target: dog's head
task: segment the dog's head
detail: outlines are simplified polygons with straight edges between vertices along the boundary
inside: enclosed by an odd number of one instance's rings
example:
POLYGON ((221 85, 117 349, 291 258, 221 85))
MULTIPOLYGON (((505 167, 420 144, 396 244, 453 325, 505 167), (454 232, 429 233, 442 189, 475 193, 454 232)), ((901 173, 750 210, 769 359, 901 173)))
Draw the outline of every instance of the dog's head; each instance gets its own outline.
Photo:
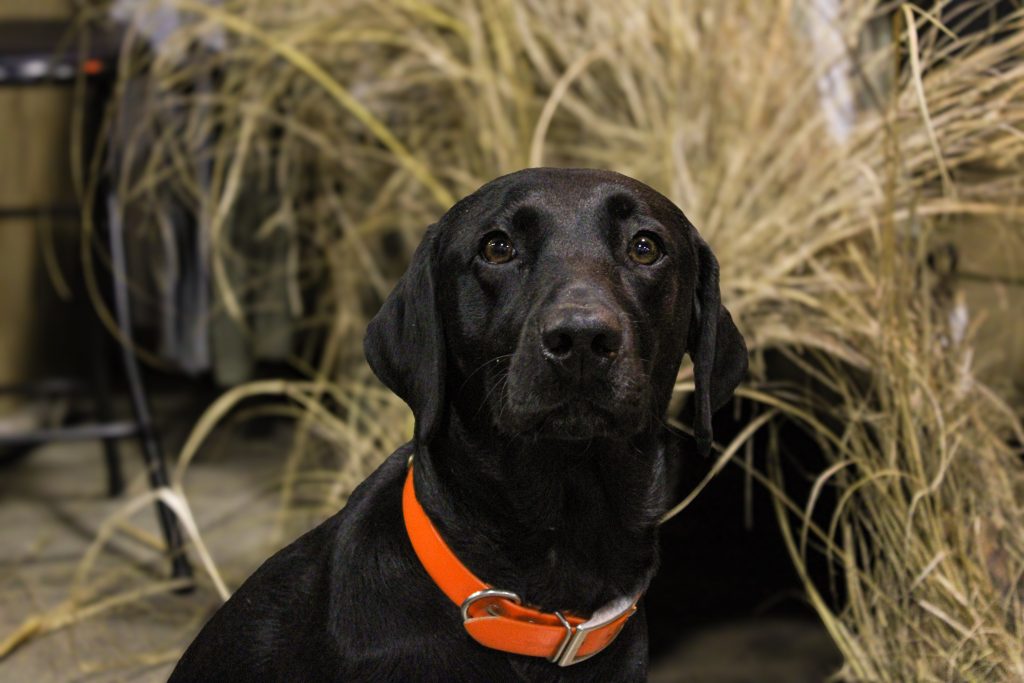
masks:
POLYGON ((499 433, 579 441, 597 436, 628 437, 651 428, 666 409, 683 355, 689 351, 695 366, 695 434, 704 453, 711 441, 711 414, 727 401, 747 369, 746 347, 727 310, 720 304, 717 260, 683 213, 670 201, 642 183, 612 172, 580 169, 529 169, 496 179, 454 205, 426 234, 408 269, 369 326, 364 346, 371 367, 383 382, 410 405, 416 418, 416 439, 427 443, 452 404, 473 411, 499 433))

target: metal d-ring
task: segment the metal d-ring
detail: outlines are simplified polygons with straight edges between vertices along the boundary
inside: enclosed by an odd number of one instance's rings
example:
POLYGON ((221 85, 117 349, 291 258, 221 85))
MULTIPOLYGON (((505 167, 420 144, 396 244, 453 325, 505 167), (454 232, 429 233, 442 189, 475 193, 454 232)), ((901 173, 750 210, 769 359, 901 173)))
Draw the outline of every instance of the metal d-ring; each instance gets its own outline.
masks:
POLYGON ((461 615, 464 622, 469 620, 469 610, 472 604, 481 599, 486 598, 501 598, 510 600, 516 604, 522 604, 521 598, 516 593, 509 591, 497 589, 484 589, 473 593, 466 598, 461 606, 461 615))

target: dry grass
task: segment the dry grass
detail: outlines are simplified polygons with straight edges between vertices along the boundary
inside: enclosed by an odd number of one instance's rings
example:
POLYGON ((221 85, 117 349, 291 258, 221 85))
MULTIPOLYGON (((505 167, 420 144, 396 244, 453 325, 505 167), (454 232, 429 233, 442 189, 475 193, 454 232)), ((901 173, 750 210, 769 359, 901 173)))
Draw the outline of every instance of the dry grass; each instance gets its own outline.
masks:
MULTIPOLYGON (((248 394, 274 394, 296 410, 301 429, 284 471, 281 534, 301 486, 328 512, 410 431, 404 407, 372 381, 358 348, 368 314, 399 273, 381 246, 387 235, 410 254, 424 228, 457 198, 499 174, 532 165, 609 167, 649 183, 679 204, 710 241, 722 264, 723 296, 752 348, 754 376, 741 393, 766 411, 721 457, 723 467, 751 433, 795 421, 813 434, 831 460, 806 501, 788 498, 775 450, 770 470, 750 474, 772 490, 794 563, 805 577, 808 553, 826 553, 848 598, 838 612, 808 579, 807 594, 844 656, 847 681, 1024 680, 1024 530, 1021 463, 1007 444, 1024 436, 1016 412, 979 380, 973 366, 973 328, 951 324, 951 280, 926 266, 927 256, 955 230, 978 230, 977 239, 998 239, 1001 231, 1020 231, 1024 146, 1024 35, 1020 10, 1001 21, 1001 41, 963 32, 964 20, 988 4, 967 4, 954 13, 852 2, 834 23, 804 3, 700 0, 689 4, 663 1, 419 0, 230 0, 215 9, 193 0, 174 0, 185 22, 154 57, 137 50, 139 35, 129 36, 123 72, 145 84, 145 100, 133 108, 131 133, 114 151, 122 170, 121 197, 159 210, 171 198, 190 209, 209 243, 221 314, 244 323, 247 281, 232 280, 230 262, 240 257, 227 227, 252 187, 278 201, 255 231, 265 237, 284 230, 295 246, 292 275, 321 294, 314 302, 293 302, 314 342, 292 360, 310 379, 245 386, 224 396, 198 425, 175 475, 175 495, 187 502, 186 467, 209 431, 248 394), (765 361, 766 352, 780 352, 816 380, 816 394, 778 381, 765 361), (328 472, 309 464, 310 440, 325 440, 345 454, 345 466, 328 472), (813 525, 811 515, 826 488, 840 501, 828 527, 813 525), (844 67, 849 73, 832 108, 822 105, 824 84, 844 67)), ((681 397, 692 388, 685 369, 677 386, 681 397)))

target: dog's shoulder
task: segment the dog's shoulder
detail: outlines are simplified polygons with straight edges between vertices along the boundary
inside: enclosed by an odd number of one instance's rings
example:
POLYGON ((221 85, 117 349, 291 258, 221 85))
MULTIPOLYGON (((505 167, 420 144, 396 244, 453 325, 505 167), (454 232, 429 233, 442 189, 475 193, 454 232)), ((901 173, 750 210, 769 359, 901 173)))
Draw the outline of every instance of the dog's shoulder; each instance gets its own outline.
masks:
MULTIPOLYGON (((412 446, 408 443, 394 453, 354 491, 343 509, 269 558, 240 587, 213 616, 183 656, 170 680, 175 681, 235 679, 244 671, 272 679, 279 663, 277 659, 302 650, 312 671, 328 665, 345 645, 346 612, 350 613, 354 596, 377 590, 375 586, 357 584, 387 582, 387 578, 359 567, 367 564, 388 569, 388 564, 402 564, 391 556, 403 554, 395 550, 405 539, 401 537, 401 488, 412 446)), ((290 673, 295 673, 295 661, 288 663, 290 673)))

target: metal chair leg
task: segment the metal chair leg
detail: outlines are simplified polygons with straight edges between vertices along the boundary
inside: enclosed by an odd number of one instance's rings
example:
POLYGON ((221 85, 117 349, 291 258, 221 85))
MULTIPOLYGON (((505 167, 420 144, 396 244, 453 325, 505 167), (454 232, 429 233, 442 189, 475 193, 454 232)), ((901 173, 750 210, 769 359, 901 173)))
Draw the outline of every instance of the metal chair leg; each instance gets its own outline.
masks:
MULTIPOLYGON (((98 322, 94 320, 90 326, 94 394, 97 410, 97 417, 102 424, 112 423, 113 415, 110 382, 109 354, 106 341, 107 337, 98 322)), ((119 496, 124 491, 124 481, 117 438, 105 438, 103 442, 108 481, 108 495, 112 498, 119 496)))
MULTIPOLYGON (((123 337, 120 341, 120 351, 128 382, 132 405, 139 427, 141 445, 151 487, 155 489, 169 485, 164 455, 152 419, 138 363, 133 349, 123 225, 119 209, 113 196, 108 194, 105 209, 113 277, 113 292, 115 319, 123 337)), ((160 500, 156 504, 158 519, 172 560, 172 576, 176 578, 189 578, 193 576, 192 568, 184 551, 183 534, 173 511, 160 500)))

